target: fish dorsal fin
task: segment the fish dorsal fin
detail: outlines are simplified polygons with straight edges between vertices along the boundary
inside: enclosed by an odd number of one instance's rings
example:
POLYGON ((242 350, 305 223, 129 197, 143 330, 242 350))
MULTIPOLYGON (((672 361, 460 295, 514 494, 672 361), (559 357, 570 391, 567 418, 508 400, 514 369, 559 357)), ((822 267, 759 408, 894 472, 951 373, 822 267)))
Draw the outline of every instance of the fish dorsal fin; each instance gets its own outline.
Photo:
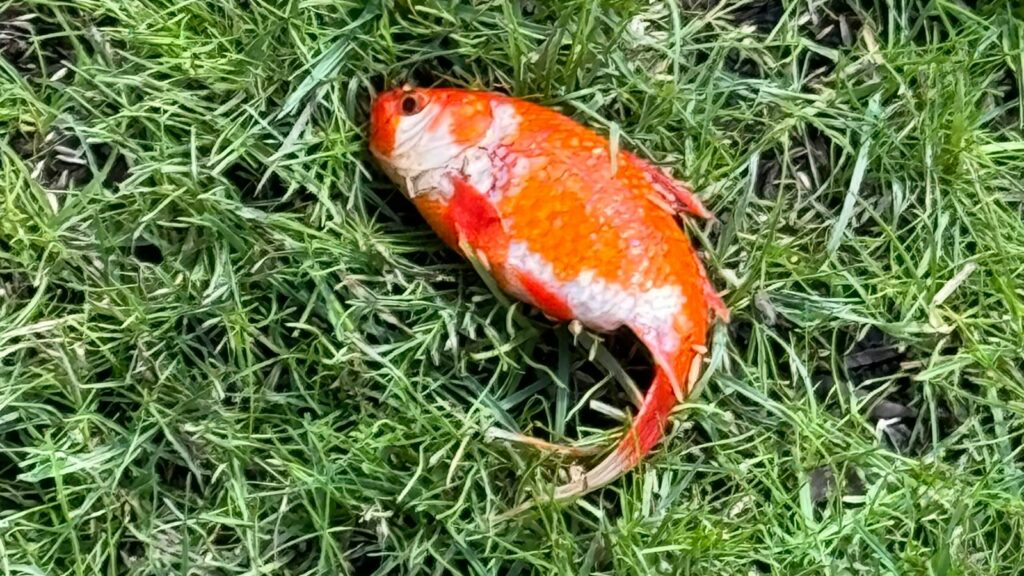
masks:
POLYGON ((697 217, 709 219, 714 217, 704 206, 688 184, 675 179, 656 166, 632 154, 626 153, 629 160, 644 173, 653 190, 658 195, 649 198, 655 203, 674 214, 684 212, 697 217))

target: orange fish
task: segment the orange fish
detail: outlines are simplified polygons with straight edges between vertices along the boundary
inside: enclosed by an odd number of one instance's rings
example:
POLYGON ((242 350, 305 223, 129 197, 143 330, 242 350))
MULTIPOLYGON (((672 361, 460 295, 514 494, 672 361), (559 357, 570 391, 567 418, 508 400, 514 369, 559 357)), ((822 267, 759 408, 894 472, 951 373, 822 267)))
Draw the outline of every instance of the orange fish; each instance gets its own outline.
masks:
POLYGON ((401 188, 440 237, 461 255, 475 255, 504 291, 558 321, 576 321, 600 333, 627 327, 646 345, 655 365, 655 375, 630 430, 606 459, 579 478, 554 490, 554 500, 575 497, 607 484, 635 466, 661 438, 672 407, 685 398, 697 380, 705 353, 706 335, 712 311, 727 321, 729 312, 704 273, 704 268, 676 217, 683 212, 706 218, 711 216, 688 187, 626 150, 615 151, 606 139, 554 110, 497 93, 445 88, 411 88, 407 86, 380 94, 372 104, 369 148, 389 177, 401 188))

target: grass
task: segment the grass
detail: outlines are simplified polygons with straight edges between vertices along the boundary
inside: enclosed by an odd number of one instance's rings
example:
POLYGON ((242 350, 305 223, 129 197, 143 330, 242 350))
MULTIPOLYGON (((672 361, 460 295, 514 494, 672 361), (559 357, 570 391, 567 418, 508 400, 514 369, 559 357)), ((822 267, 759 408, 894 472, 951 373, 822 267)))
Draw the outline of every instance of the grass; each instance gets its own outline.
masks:
POLYGON ((188 3, 156 0, 0 1, 0 575, 331 574, 1020 574, 1024 525, 1024 119, 1024 14, 1010 2, 962 3, 956 0, 691 2, 251 0, 188 3), (713 363, 699 394, 678 412, 669 438, 636 472, 570 506, 545 506, 501 525, 490 520, 567 473, 572 462, 493 438, 489 428, 608 448, 623 428, 616 417, 629 410, 628 376, 646 386, 646 357, 623 335, 606 339, 599 355, 526 308, 504 305, 468 265, 451 256, 367 158, 364 129, 371 92, 407 80, 498 89, 560 108, 692 180, 721 223, 690 226, 735 317, 715 332, 713 363))

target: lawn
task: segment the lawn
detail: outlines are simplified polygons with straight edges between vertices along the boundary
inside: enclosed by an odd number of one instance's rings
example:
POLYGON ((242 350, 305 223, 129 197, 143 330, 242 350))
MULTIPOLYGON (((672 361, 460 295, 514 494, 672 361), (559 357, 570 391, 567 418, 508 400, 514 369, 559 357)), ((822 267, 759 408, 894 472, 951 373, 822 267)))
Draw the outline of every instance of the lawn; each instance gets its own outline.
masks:
POLYGON ((0 0, 0 575, 599 574, 1020 574, 1024 572, 1024 13, 1016 1, 902 0, 607 1, 303 0, 0 0), (576 502, 538 507, 499 524, 494 518, 595 459, 572 460, 503 439, 511 433, 611 449, 632 413, 631 382, 644 389, 651 372, 646 353, 624 334, 574 338, 567 328, 493 294, 474 269, 447 250, 368 157, 365 128, 372 93, 406 82, 496 89, 560 109, 691 182, 719 221, 686 224, 734 318, 717 326, 700 391, 675 413, 668 437, 636 471, 576 502))

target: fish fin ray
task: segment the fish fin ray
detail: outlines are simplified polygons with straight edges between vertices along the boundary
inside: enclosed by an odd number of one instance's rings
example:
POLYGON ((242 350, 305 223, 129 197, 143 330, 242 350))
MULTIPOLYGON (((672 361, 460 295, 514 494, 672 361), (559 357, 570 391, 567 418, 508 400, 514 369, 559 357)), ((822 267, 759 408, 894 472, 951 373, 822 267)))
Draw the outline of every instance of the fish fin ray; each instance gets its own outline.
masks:
POLYGON ((697 264, 702 286, 704 297, 715 316, 721 319, 726 323, 730 323, 730 311, 721 296, 707 276, 706 269, 703 263, 697 258, 697 264))

